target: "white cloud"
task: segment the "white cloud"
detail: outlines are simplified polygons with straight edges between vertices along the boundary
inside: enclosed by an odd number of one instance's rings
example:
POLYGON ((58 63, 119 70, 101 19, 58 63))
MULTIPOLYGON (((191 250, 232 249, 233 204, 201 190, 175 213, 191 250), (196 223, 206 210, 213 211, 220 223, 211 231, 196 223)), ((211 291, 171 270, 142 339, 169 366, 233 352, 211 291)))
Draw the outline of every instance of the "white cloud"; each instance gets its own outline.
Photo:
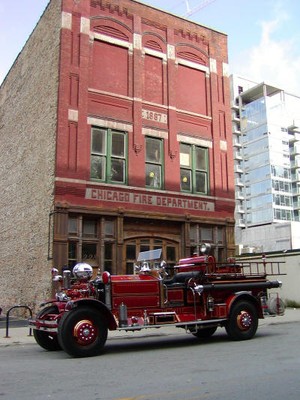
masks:
POLYGON ((237 60, 236 71, 238 74, 258 82, 264 81, 272 85, 275 85, 290 93, 300 96, 300 58, 299 47, 296 42, 296 38, 292 37, 287 39, 276 39, 277 33, 280 33, 281 25, 288 19, 286 14, 282 12, 281 16, 269 21, 265 21, 261 23, 261 36, 259 44, 249 49, 237 60))

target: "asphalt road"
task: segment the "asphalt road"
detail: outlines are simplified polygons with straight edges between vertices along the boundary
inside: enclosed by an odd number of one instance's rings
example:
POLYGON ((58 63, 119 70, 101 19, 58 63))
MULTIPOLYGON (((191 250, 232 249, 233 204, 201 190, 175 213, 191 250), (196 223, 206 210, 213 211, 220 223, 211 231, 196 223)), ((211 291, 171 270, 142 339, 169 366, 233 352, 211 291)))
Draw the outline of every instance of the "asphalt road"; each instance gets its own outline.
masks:
POLYGON ((141 334, 137 337, 133 335, 112 338, 107 341, 104 354, 98 357, 77 359, 71 358, 63 352, 46 352, 35 344, 29 344, 1 347, 0 352, 0 397, 5 400, 36 400, 44 399, 67 400, 192 400, 235 400, 278 399, 300 400, 300 331, 298 322, 285 324, 261 326, 255 338, 249 341, 241 342, 229 341, 223 329, 219 329, 215 335, 208 340, 200 342, 193 337, 180 330, 175 330, 174 334, 154 334, 150 336, 141 334))

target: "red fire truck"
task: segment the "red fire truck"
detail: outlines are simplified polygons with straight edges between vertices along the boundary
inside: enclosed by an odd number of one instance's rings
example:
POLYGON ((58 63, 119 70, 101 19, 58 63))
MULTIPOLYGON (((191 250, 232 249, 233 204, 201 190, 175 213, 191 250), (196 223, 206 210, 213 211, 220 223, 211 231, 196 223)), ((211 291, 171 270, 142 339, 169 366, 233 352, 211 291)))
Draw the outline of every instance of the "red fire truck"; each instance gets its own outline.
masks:
POLYGON ((53 279, 58 286, 55 299, 43 303, 41 311, 29 322, 36 341, 41 347, 49 351, 62 350, 74 357, 83 357, 99 355, 102 351, 108 336, 108 331, 138 331, 145 329, 172 326, 183 329, 200 339, 210 337, 218 327, 224 327, 229 337, 234 340, 245 340, 253 338, 257 330, 259 318, 264 318, 265 314, 279 315, 284 313, 284 305, 277 293, 269 293, 267 289, 280 288, 282 283, 277 280, 268 280, 267 275, 281 275, 279 263, 262 261, 253 263, 238 263, 233 260, 223 263, 217 263, 215 257, 208 253, 209 246, 202 245, 202 254, 180 260, 177 266, 169 268, 160 260, 161 249, 140 253, 133 275, 112 275, 105 270, 97 279, 92 279, 92 269, 88 264, 80 263, 75 266, 72 272, 68 270, 59 275, 57 270, 53 269, 53 279))

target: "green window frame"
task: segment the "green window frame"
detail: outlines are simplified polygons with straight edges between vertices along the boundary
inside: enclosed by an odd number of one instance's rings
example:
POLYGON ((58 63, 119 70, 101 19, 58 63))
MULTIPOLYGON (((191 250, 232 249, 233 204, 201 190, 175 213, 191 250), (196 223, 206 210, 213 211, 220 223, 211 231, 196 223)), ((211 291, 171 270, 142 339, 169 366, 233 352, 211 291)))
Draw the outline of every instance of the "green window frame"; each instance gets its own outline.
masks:
POLYGON ((146 160, 145 164, 146 183, 146 187, 156 189, 163 189, 163 140, 158 138, 150 137, 146 137, 145 140, 146 144, 145 148, 146 148, 145 160, 146 160))
POLYGON ((91 136, 91 179, 103 182, 117 184, 127 184, 127 132, 95 127, 92 127, 91 136))
POLYGON ((191 144, 180 143, 180 185, 181 191, 186 192, 200 194, 208 194, 209 173, 208 152, 208 148, 203 147, 191 144))

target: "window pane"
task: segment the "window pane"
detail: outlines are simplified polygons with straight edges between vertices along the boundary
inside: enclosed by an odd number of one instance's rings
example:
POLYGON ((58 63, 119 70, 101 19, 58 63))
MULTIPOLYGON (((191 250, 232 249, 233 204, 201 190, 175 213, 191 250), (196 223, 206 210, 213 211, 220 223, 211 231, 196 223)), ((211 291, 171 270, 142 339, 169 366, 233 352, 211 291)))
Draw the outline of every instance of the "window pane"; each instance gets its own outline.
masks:
POLYGON ((146 186, 148 186, 156 188, 160 188, 161 186, 161 168, 159 165, 151 164, 147 164, 146 167, 146 186))
POLYGON ((126 274, 130 275, 134 274, 134 263, 132 262, 126 262, 126 274))
POLYGON ((207 168, 206 157, 206 149, 201 148, 197 147, 196 148, 195 150, 196 154, 196 169, 199 170, 205 170, 205 172, 207 168))
POLYGON ((104 250, 104 257, 105 261, 109 261, 112 262, 113 252, 113 244, 111 243, 105 243, 104 250))
POLYGON ((97 129, 93 129, 92 134, 92 152, 94 153, 101 154, 105 154, 106 152, 106 132, 103 130, 97 129))
POLYGON ((213 242, 213 231, 211 227, 207 228, 202 227, 201 230, 201 241, 204 241, 213 242))
POLYGON ((180 173, 181 177, 181 190, 186 191, 191 191, 191 171, 187 170, 185 170, 181 169, 180 173))
POLYGON ((131 245, 126 245, 126 259, 129 260, 135 260, 136 258, 136 246, 133 244, 129 244, 131 245))
POLYGON ((180 165, 183 166, 187 167, 191 167, 191 146, 189 145, 184 144, 180 144, 180 165))
POLYGON ((113 244, 111 243, 105 243, 104 248, 104 270, 105 270, 111 273, 112 271, 113 253, 113 244))
POLYGON ((126 136, 124 132, 119 132, 106 129, 92 128, 92 139, 91 162, 91 178, 107 182, 113 182, 125 184, 126 182, 126 136))
POLYGON ((106 220, 104 224, 104 228, 105 236, 114 236, 114 221, 110 220, 106 220))
POLYGON ((218 236, 217 239, 218 244, 223 244, 224 242, 224 229, 222 228, 218 228, 217 233, 218 236))
POLYGON ((190 228, 190 239, 191 243, 193 243, 194 244, 199 242, 198 235, 198 225, 191 225, 190 228))
POLYGON ((217 252, 218 251, 217 257, 219 257, 216 259, 220 260, 223 260, 224 258, 224 249, 222 248, 218 248, 217 252))
POLYGON ((196 192, 206 193, 207 191, 206 177, 206 173, 200 172, 196 172, 196 192))
POLYGON ((112 272, 113 253, 113 244, 111 243, 105 243, 104 246, 104 271, 112 272))
POLYGON ((69 242, 68 251, 68 258, 72 260, 75 260, 77 258, 76 249, 76 242, 69 242))
POLYGON ((83 222, 83 235, 86 236, 91 236, 96 237, 97 235, 97 221, 95 220, 90 220, 84 219, 83 222))
POLYGON ((77 234, 77 218, 69 218, 68 223, 68 232, 70 233, 77 234))
POLYGON ((149 251, 150 249, 150 245, 142 244, 140 246, 140 252, 149 251))
POLYGON ((176 261, 176 251, 175 247, 167 246, 167 260, 170 261, 176 261))
POLYGON ((92 265, 95 263, 92 261, 96 260, 96 252, 97 248, 96 244, 91 244, 83 243, 82 246, 82 261, 85 262, 89 263, 92 265))
POLYGON ((124 134, 115 132, 112 132, 112 147, 111 152, 112 156, 124 157, 125 155, 125 138, 124 134))
POLYGON ((125 181, 124 176, 125 178, 125 164, 124 160, 118 159, 112 159, 111 162, 111 181, 119 182, 123 182, 125 181))
POLYGON ((69 242, 68 245, 68 269, 72 270, 74 266, 77 262, 77 243, 75 242, 69 242))
POLYGON ((105 176, 105 159, 104 157, 94 156, 92 154, 91 159, 91 178, 104 180, 105 176))
POLYGON ((156 163, 161 163, 161 141, 158 139, 150 138, 146 138, 146 161, 156 163))

